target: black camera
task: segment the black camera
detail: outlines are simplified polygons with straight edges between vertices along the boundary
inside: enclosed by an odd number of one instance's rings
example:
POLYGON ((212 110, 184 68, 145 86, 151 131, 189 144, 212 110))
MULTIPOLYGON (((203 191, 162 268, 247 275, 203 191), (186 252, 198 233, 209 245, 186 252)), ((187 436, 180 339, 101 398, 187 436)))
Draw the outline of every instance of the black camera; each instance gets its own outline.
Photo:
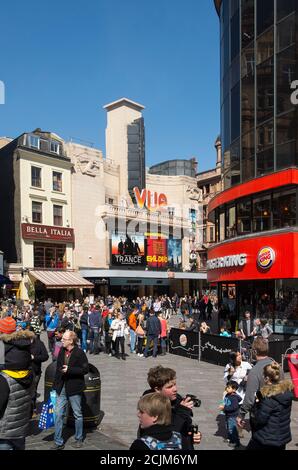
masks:
POLYGON ((196 397, 196 396, 192 394, 188 394, 187 393, 186 398, 188 397, 193 401, 194 407, 200 407, 201 405, 201 400, 196 397))

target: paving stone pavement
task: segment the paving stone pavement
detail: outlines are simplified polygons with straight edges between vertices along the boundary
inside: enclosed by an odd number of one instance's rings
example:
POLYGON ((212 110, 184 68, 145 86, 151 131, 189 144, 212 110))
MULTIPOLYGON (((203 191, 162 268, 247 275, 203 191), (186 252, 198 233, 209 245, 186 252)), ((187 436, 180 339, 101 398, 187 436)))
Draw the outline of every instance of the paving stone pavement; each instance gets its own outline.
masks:
MULTIPOLYGON (((223 367, 169 354, 155 358, 141 358, 134 354, 130 354, 126 344, 126 351, 128 355, 125 361, 110 357, 103 353, 94 356, 88 354, 89 362, 95 365, 100 372, 102 385, 101 398, 101 410, 105 411, 104 417, 99 427, 92 431, 87 431, 86 438, 84 442, 84 450, 127 450, 136 437, 138 422, 136 411, 137 401, 147 387, 146 377, 149 368, 159 364, 174 368, 177 372, 178 392, 182 395, 189 393, 196 394, 202 401, 201 408, 194 408, 194 417, 193 422, 198 424, 203 437, 198 450, 231 450, 223 440, 225 436, 225 427, 224 416, 218 410, 219 402, 222 398, 223 390, 223 367)), ((53 443, 53 430, 39 431, 36 420, 31 422, 31 432, 26 441, 26 449, 48 450, 53 443)), ((298 402, 294 402, 292 414, 292 441, 287 448, 298 451, 298 402)), ((71 444, 73 437, 74 429, 66 428, 66 449, 72 449, 71 444)), ((43 401, 44 377, 44 372, 39 385, 40 401, 43 401)), ((250 435, 248 431, 244 430, 244 437, 241 441, 243 445, 247 445, 250 435)), ((42 338, 47 345, 46 334, 42 332, 42 338)), ((43 366, 44 371, 50 361, 43 366)))

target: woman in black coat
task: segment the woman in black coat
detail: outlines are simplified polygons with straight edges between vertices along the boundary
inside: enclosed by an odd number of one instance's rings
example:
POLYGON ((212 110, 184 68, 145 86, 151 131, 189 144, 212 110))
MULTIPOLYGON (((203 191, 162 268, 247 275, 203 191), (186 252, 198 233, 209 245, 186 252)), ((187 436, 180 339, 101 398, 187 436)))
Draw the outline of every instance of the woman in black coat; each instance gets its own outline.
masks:
POLYGON ((257 393, 257 399, 251 413, 251 418, 252 438, 247 447, 247 450, 285 450, 286 446, 292 439, 290 426, 292 401, 294 397, 293 390, 293 385, 291 381, 284 380, 280 380, 281 372, 279 363, 274 362, 264 367, 265 386, 257 393))

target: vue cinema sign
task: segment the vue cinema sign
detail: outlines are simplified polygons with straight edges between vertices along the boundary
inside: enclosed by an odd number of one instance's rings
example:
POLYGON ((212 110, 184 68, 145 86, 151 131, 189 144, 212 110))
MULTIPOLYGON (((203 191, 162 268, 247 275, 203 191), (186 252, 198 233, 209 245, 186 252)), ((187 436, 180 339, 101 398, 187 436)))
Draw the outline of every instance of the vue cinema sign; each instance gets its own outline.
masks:
POLYGON ((163 207, 167 206, 167 199, 166 195, 162 193, 160 195, 156 192, 152 192, 149 190, 143 189, 140 191, 138 187, 136 187, 133 189, 137 205, 141 210, 145 208, 149 211, 151 212, 155 211, 160 210, 161 207, 163 207))

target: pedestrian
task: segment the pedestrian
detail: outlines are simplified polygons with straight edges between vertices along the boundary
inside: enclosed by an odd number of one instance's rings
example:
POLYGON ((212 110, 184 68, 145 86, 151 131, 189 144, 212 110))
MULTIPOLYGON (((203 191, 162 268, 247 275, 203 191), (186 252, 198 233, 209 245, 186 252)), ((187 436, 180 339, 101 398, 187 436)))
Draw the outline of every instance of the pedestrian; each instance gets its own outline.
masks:
MULTIPOLYGON (((31 350, 32 367, 34 374, 33 386, 32 393, 32 418, 35 418, 37 415, 36 400, 37 402, 37 391, 42 372, 41 364, 49 359, 49 356, 46 348, 43 342, 38 335, 36 335, 32 342, 30 350, 31 350)), ((33 331, 32 324, 29 330, 33 331)))
POLYGON ((116 313, 116 317, 111 324, 111 328, 113 331, 113 335, 112 339, 115 343, 115 358, 120 359, 119 352, 120 346, 121 348, 121 356, 122 360, 126 360, 125 351, 125 335, 126 331, 128 334, 128 327, 126 321, 123 316, 124 315, 120 312, 116 313))
POLYGON ((50 312, 46 314, 45 321, 48 339, 48 348, 50 352, 53 352, 54 348, 55 338, 55 332, 59 325, 59 315, 57 311, 56 312, 56 307, 50 307, 49 311, 50 312))
POLYGON ((227 382, 225 389, 224 404, 219 406, 219 409, 224 412, 226 420, 227 436, 228 436, 229 446, 235 448, 240 447, 240 441, 237 428, 237 424, 236 419, 238 415, 239 409, 239 404, 241 401, 241 397, 236 393, 238 388, 237 382, 231 380, 227 382))
POLYGON ((31 343, 35 334, 27 330, 16 331, 16 321, 11 317, 0 319, 0 450, 25 450, 25 440, 31 415, 31 403, 33 376, 31 368, 31 355, 30 351, 31 343))
POLYGON ((166 355, 167 345, 167 336, 169 327, 168 324, 166 317, 166 314, 161 312, 158 314, 158 318, 161 324, 160 342, 161 350, 161 355, 166 355))
POLYGON ((77 344, 77 336, 73 331, 67 330, 63 335, 62 340, 63 346, 60 351, 57 361, 57 365, 53 388, 57 393, 57 399, 55 409, 56 416, 55 421, 55 429, 54 444, 51 450, 62 450, 64 447, 64 442, 62 434, 64 417, 66 412, 67 404, 70 403, 75 420, 75 441, 72 447, 79 448, 83 447, 83 426, 82 403, 82 394, 85 388, 84 375, 89 372, 88 360, 84 352, 77 344))
POLYGON ((144 352, 144 357, 147 357, 150 345, 150 342, 153 341, 153 357, 157 357, 158 347, 158 339, 161 333, 161 324, 158 318, 156 317, 155 313, 156 312, 152 309, 151 308, 149 317, 146 322, 146 336, 147 340, 146 345, 144 352))
POLYGON ((171 421, 171 404, 170 399, 157 392, 145 395, 138 401, 138 416, 140 427, 140 437, 133 442, 129 450, 138 451, 145 451, 152 450, 156 451, 171 450, 182 450, 182 437, 180 433, 172 430, 171 421))
POLYGON ((183 441, 183 445, 182 450, 194 450, 194 444, 199 444, 201 441, 201 432, 193 432, 192 419, 193 414, 192 411, 194 404, 193 400, 189 397, 183 397, 177 393, 176 374, 175 370, 168 368, 159 365, 159 366, 150 369, 147 376, 147 381, 151 389, 145 391, 143 395, 150 393, 157 392, 170 399, 172 414, 172 430, 178 432, 182 435, 183 441))
POLYGON ((238 425, 244 427, 244 422, 245 416, 252 408, 255 402, 255 396, 258 391, 264 384, 264 378, 263 371, 265 366, 273 362, 273 359, 268 356, 269 346, 268 341, 260 336, 256 338, 253 342, 252 347, 252 351, 255 356, 257 362, 251 370, 248 375, 245 394, 243 402, 240 407, 239 415, 237 418, 238 425))
POLYGON ((251 412, 251 419, 252 437, 247 447, 247 450, 285 450, 287 445, 292 439, 290 426, 292 402, 294 398, 293 389, 293 385, 291 381, 281 379, 281 368, 278 363, 274 362, 265 366, 263 371, 265 384, 257 394, 257 398, 251 412))

